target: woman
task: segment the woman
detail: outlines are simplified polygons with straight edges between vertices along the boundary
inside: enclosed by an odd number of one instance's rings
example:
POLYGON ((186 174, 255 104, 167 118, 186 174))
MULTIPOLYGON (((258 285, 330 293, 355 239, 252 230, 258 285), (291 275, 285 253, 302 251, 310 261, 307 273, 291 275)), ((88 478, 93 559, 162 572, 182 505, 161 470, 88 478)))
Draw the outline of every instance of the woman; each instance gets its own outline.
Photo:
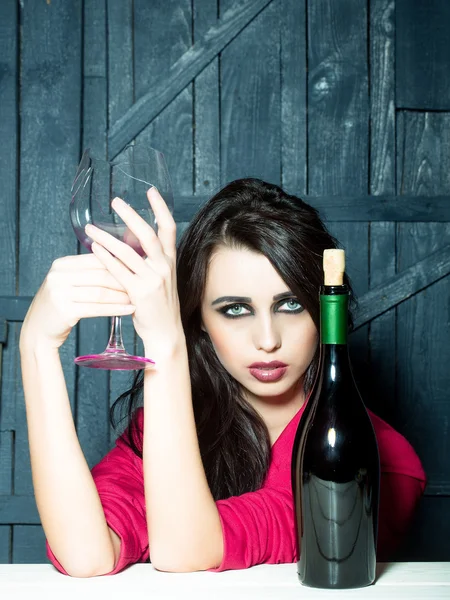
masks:
MULTIPOLYGON (((317 369, 319 313, 318 288, 322 281, 322 250, 337 246, 313 208, 275 186, 256 179, 241 179, 228 184, 200 210, 184 233, 176 257, 174 220, 156 190, 147 193, 159 225, 158 236, 125 204, 115 200, 114 208, 140 240, 149 258, 143 259, 130 248, 99 229, 86 231, 95 241, 92 254, 57 259, 33 301, 23 325, 20 345, 33 477, 37 505, 47 539, 48 557, 62 573, 83 577, 117 573, 131 563, 151 561, 156 569, 170 571, 221 570, 297 560, 290 467, 293 438, 317 369), (130 424, 111 451, 90 472, 77 439, 58 351, 79 318, 132 313, 135 328, 143 343, 146 356, 153 357, 157 366, 138 372, 133 388, 119 398, 115 408, 127 405, 130 424), (288 366, 274 382, 270 376, 276 360, 288 366)), ((426 483, 421 463, 406 439, 370 412, 379 444, 382 470, 378 560, 390 557, 405 534, 426 483)))

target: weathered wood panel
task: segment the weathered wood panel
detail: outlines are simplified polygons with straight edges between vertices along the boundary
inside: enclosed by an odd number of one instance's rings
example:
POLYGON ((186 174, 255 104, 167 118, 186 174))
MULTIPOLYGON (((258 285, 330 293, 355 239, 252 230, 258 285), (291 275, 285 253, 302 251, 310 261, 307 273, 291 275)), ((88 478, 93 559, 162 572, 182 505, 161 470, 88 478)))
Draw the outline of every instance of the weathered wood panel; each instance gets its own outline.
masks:
MULTIPOLYGON (((18 191, 17 182, 19 153, 18 136, 18 97, 17 93, 18 71, 18 38, 17 34, 18 9, 16 0, 8 0, 0 4, 0 122, 2 133, 2 142, 0 150, 0 180, 2 184, 2 217, 0 224, 0 295, 15 295, 17 280, 17 256, 16 249, 18 230, 18 212, 17 203, 18 191)), ((8 324, 7 337, 1 347, 0 382, 0 494, 12 494, 12 480, 13 432, 16 422, 15 406, 16 398, 16 377, 17 341, 19 329, 18 324, 8 324)), ((0 531, 0 562, 8 562, 11 550, 10 543, 11 526, 1 526, 0 531)), ((0 309, 0 317, 5 317, 0 309)))
POLYGON ((307 191, 307 87, 308 83, 307 70, 307 45, 306 0, 283 0, 280 18, 281 119, 281 185, 287 192, 304 198, 307 191))
MULTIPOLYGON (((278 183, 317 207, 348 253, 348 270, 362 304, 356 322, 365 325, 352 335, 352 350, 358 381, 372 408, 408 438, 423 459, 430 481, 414 527, 399 557, 403 560, 449 560, 450 554, 448 524, 449 483, 448 408, 448 275, 449 225, 435 221, 450 222, 448 69, 450 61, 440 27, 450 9, 440 0, 431 5, 421 0, 332 1, 256 0, 249 2, 190 0, 150 3, 143 0, 21 3, 9 0, 0 4, 0 121, 7 140, 0 149, 0 174, 8 195, 4 195, 0 242, 5 259, 0 265, 0 316, 8 319, 8 336, 3 355, 0 421, 0 562, 46 562, 44 536, 32 491, 17 345, 20 323, 53 258, 78 251, 67 213, 70 185, 82 148, 90 146, 101 156, 113 156, 134 137, 165 152, 174 185, 178 239, 197 208, 230 179, 250 175, 278 183), (436 44, 432 46, 426 31, 436 21, 436 44), (418 112, 400 111, 396 123, 396 105, 418 108, 418 112), (19 107, 21 111, 21 140, 17 140, 19 107), (427 106, 445 113, 423 113, 427 106), (424 47, 429 56, 415 56, 424 47), (20 182, 20 204, 15 202, 20 182)), ((117 436, 107 423, 109 405, 130 385, 134 372, 107 372, 73 367, 74 355, 104 349, 109 333, 109 319, 84 319, 63 347, 62 357, 80 442, 91 467, 105 454, 117 436)), ((140 341, 129 318, 123 319, 126 350, 141 352, 140 341)))
MULTIPOLYGON (((416 549, 416 556, 440 556, 441 560, 449 558, 449 549, 442 528, 448 520, 448 506, 450 491, 450 450, 448 440, 450 409, 448 402, 448 390, 450 386, 450 374, 448 370, 448 341, 450 337, 450 324, 448 318, 448 278, 438 282, 423 292, 398 307, 397 334, 397 395, 400 400, 396 406, 394 426, 401 430, 412 443, 422 460, 428 477, 427 495, 447 495, 446 501, 428 501, 423 505, 417 527, 421 547, 416 549)), ((449 166, 450 114, 413 112, 400 112, 397 127, 398 168, 397 183, 399 193, 433 194, 447 192, 450 184, 449 166)), ((450 241, 450 225, 446 223, 398 224, 397 258, 399 272, 450 241)))
MULTIPOLYGON (((221 184, 243 177, 259 177, 274 184, 280 184, 281 174, 280 105, 280 81, 279 54, 280 46, 279 19, 280 5, 278 0, 274 0, 222 51, 220 59, 221 87, 221 184)), ((237 9, 237 5, 231 0, 220 0, 220 14, 237 9)))
MULTIPOLYGON (((107 80, 106 31, 107 25, 106 2, 102 0, 85 0, 83 16, 83 99, 83 120, 81 149, 90 147, 95 156, 107 160, 107 80)), ((109 448, 109 371, 76 366, 77 397, 76 412, 76 428, 81 447, 90 468, 99 462, 109 448)), ((110 328, 110 318, 97 318, 81 319, 78 326, 78 343, 76 351, 78 355, 92 354, 103 351, 108 339, 110 328)))
MULTIPOLYGON (((55 257, 77 253, 77 243, 68 215, 71 182, 78 159, 80 142, 81 78, 81 0, 59 3, 22 3, 21 8, 22 36, 20 174, 20 221, 18 294, 35 295, 55 257)), ((33 495, 23 391, 21 386, 17 395, 14 461, 14 494, 33 495)), ((60 351, 72 410, 75 402, 75 370, 73 362, 76 338, 73 332, 60 351)), ((36 531, 26 527, 13 532, 13 540, 30 535, 30 546, 14 541, 13 562, 30 561, 33 546, 31 539, 36 531)), ((38 536, 43 536, 38 527, 38 536)))
MULTIPOLYGON (((394 0, 372 0, 370 4, 369 25, 370 53, 369 57, 370 69, 370 165, 369 190, 372 195, 395 194, 395 9, 394 0)), ((369 356, 370 370, 366 389, 368 405, 381 417, 390 422, 392 408, 395 404, 395 379, 396 347, 395 332, 396 310, 392 309, 369 324, 369 356)), ((396 274, 395 224, 387 222, 369 224, 370 289, 380 284, 396 274)))
POLYGON ((448 40, 448 34, 450 26, 450 3, 446 0, 396 0, 396 87, 397 107, 402 108, 425 110, 450 110, 450 50, 448 40))
MULTIPOLYGON (((330 0, 321 0, 308 5, 308 194, 333 196, 348 193, 354 195, 367 193, 368 181, 368 117, 367 9, 365 4, 354 0, 346 0, 338 4, 330 0)), ((346 251, 347 270, 357 297, 368 290, 368 224, 328 223, 329 229, 346 251)), ((355 368, 355 376, 363 392, 368 366, 367 326, 351 335, 351 352, 355 368)))
MULTIPOLYGON (((193 189, 195 194, 204 194, 211 195, 220 188, 220 129, 218 125, 220 121, 219 64, 220 60, 218 56, 195 78, 193 86, 193 105, 194 109, 193 140, 195 150, 194 155, 194 174, 193 189)), ((193 7, 194 11, 193 38, 194 43, 208 32, 210 27, 214 25, 217 19, 218 8, 217 3, 209 0, 194 0, 193 7)), ((178 205, 184 201, 176 199, 178 205)))
MULTIPOLYGON (((135 18, 133 12, 133 0, 126 0, 122 2, 107 2, 108 62, 108 127, 118 120, 133 104, 135 100, 135 75, 133 59, 134 50, 133 37, 133 25, 135 18)), ((109 405, 112 405, 119 395, 131 387, 134 371, 109 371, 110 388, 109 393, 109 405)), ((124 316, 122 320, 122 332, 125 349, 132 355, 135 350, 135 332, 131 316, 124 316)), ((117 432, 110 426, 110 445, 112 447, 117 436, 117 432)), ((106 346, 107 338, 102 343, 101 352, 106 346)), ((108 141, 108 155, 112 158, 108 141)))

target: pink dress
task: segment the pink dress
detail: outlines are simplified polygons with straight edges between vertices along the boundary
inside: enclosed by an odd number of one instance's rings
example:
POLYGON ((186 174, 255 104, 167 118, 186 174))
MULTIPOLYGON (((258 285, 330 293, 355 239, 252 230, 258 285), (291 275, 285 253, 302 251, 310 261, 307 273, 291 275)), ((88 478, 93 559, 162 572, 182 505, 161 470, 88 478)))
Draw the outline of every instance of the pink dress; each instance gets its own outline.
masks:
MULTIPOLYGON (((232 569, 241 569, 264 563, 292 563, 298 560, 296 544, 293 499, 291 485, 291 455, 296 430, 306 402, 285 428, 272 447, 271 463, 264 483, 259 490, 216 502, 223 530, 224 550, 222 563, 212 571, 217 572, 232 569)), ((108 575, 115 574, 131 564, 148 561, 150 557, 144 495, 143 461, 135 455, 123 440, 125 433, 117 439, 115 447, 91 470, 102 504, 107 523, 121 539, 120 557, 115 567, 108 575)), ((379 445, 381 468, 380 505, 377 561, 387 561, 401 542, 409 527, 417 505, 425 489, 426 477, 419 458, 407 440, 381 419, 369 411, 379 445)), ((62 573, 66 573, 46 541, 47 556, 55 567, 62 573)), ((143 409, 139 408, 135 414, 141 431, 143 427, 143 409)))

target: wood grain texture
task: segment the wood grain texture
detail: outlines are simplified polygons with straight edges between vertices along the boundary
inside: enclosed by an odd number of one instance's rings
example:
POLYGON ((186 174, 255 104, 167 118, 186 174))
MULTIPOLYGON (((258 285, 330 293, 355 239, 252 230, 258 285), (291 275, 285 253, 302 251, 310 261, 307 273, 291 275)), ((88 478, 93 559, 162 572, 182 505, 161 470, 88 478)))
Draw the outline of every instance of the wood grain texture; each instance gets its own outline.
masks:
MULTIPOLYGON (((230 41, 239 34, 246 25, 268 4, 274 0, 251 0, 243 5, 236 3, 223 16, 203 37, 166 70, 155 86, 138 99, 130 109, 114 122, 110 129, 109 136, 109 156, 113 157, 161 112, 230 41)), ((169 19, 169 13, 165 12, 165 22, 169 19)), ((156 11, 159 7, 152 4, 151 8, 156 11)), ((164 23, 163 30, 167 31, 164 23)))
POLYGON ((287 192, 303 198, 307 191, 307 86, 308 82, 307 69, 308 65, 307 56, 307 4, 306 0, 283 0, 280 19, 281 121, 281 185, 287 192))
MULTIPOLYGON (((280 69, 279 0, 273 0, 221 53, 221 171, 222 185, 232 180, 244 177, 256 177, 279 185, 281 174, 280 124, 280 69)), ((220 13, 225 17, 226 11, 232 12, 232 0, 220 0, 220 13)))
MULTIPOLYGON (((448 318, 448 290, 449 278, 445 278, 405 303, 398 309, 397 333, 398 361, 397 394, 406 400, 399 404, 396 414, 397 423, 416 449, 423 462, 428 478, 427 494, 450 494, 450 449, 448 441, 448 432, 450 420, 450 408, 448 402, 448 390, 450 386, 450 374, 448 368, 448 341, 450 337, 450 324, 448 318)), ((398 127, 398 183, 400 192, 423 194, 446 193, 450 187, 449 143, 450 139, 450 114, 400 112, 398 127)), ((450 227, 449 223, 397 224, 398 231, 397 258, 399 272, 412 266, 428 254, 450 244, 450 227)), ((434 541, 430 534, 426 548, 431 548, 434 541)))
MULTIPOLYGON (((0 149, 0 180, 2 184, 2 218, 0 224, 0 294, 12 297, 16 294, 18 258, 16 250, 19 232, 18 209, 19 118, 17 85, 19 78, 18 62, 17 58, 19 41, 18 34, 18 6, 14 0, 7 0, 0 4, 0 121, 2 142, 0 149)), ((0 396, 1 400, 0 421, 0 433, 13 430, 16 423, 15 405, 16 401, 16 362, 19 325, 9 324, 7 333, 8 337, 2 348, 2 357, 0 377, 0 396)), ((6 317, 5 313, 0 308, 0 316, 6 317)), ((0 469, 4 468, 0 460, 0 469)))
MULTIPOLYGON (((106 140, 108 108, 107 103, 107 46, 106 31, 107 23, 106 2, 102 0, 84 0, 83 27, 84 34, 83 65, 83 123, 81 149, 90 147, 94 156, 105 160, 107 156, 106 140)), ((110 375, 108 371, 76 366, 77 391, 76 418, 75 423, 80 444, 87 462, 90 468, 97 464, 109 448, 109 383, 110 375)), ((78 336, 77 355, 92 354, 103 351, 108 339, 110 326, 110 318, 89 318, 80 320, 78 327, 78 336)), ((83 253, 87 251, 79 245, 83 253)))
MULTIPOLYGON (((395 4, 393 0, 371 0, 369 17, 370 111, 370 139, 369 190, 377 202, 377 196, 387 194, 395 195, 395 4)), ((370 374, 367 389, 368 404, 376 414, 390 422, 396 401, 395 394, 396 336, 395 338, 396 310, 392 309, 371 322, 369 328, 369 352, 370 374)), ((369 223, 369 254, 370 288, 380 285, 385 280, 394 276, 396 272, 396 229, 392 222, 381 221, 369 223)))
MULTIPOLYGON (((77 254, 77 243, 69 218, 70 187, 78 160, 80 143, 81 79, 81 0, 57 3, 22 3, 21 8, 21 74, 20 209, 19 271, 18 292, 23 295, 35 295, 52 263, 57 257, 77 254)), ((33 496, 27 430, 22 386, 17 396, 14 459, 14 494, 33 496)), ((42 550, 43 538, 42 528, 14 527, 12 561, 21 563, 43 556, 37 549, 38 544, 33 542, 34 534, 38 536, 42 550)), ((75 370, 73 362, 75 351, 76 336, 73 332, 60 351, 72 412, 75 405, 75 370)))
POLYGON ((425 110, 450 110, 450 76, 449 67, 450 55, 448 41, 448 33, 450 25, 450 3, 446 0, 413 0, 396 0, 396 86, 397 108, 403 108, 425 110))
MULTIPOLYGON (((18 258, 16 250, 19 231, 17 198, 18 200, 19 126, 18 93, 19 67, 18 62, 18 4, 13 0, 6 0, 0 4, 0 123, 2 134, 2 143, 0 149, 0 180, 2 184, 2 217, 0 225, 0 294, 11 297, 15 295, 17 286, 17 268, 18 258)), ((16 426, 17 368, 17 348, 19 333, 19 324, 8 323, 6 335, 2 335, 0 374, 0 494, 8 495, 12 493, 14 438, 14 430, 16 426)), ((0 526, 0 562, 9 562, 12 550, 11 543, 12 526, 0 526)), ((5 313, 0 309, 0 316, 6 317, 5 313)))
MULTIPOLYGON (((135 89, 134 36, 135 13, 133 12, 134 4, 133 0, 126 0, 122 2, 107 2, 107 26, 108 38, 107 42, 108 54, 108 128, 113 123, 133 105, 136 95, 135 89)), ((131 387, 134 371, 109 371, 109 407, 113 404, 119 395, 131 387)), ((131 316, 126 316, 121 318, 124 347, 128 353, 134 354, 136 343, 136 335, 131 316)), ((118 434, 111 426, 110 433, 109 446, 113 447, 118 434)), ((104 340, 98 341, 98 351, 103 351, 106 346, 110 331, 104 340)), ((109 144, 107 139, 106 144, 108 148, 109 144)), ((108 149, 108 155, 111 159, 111 157, 108 149)))
MULTIPOLYGON (((80 140, 81 38, 81 1, 32 5, 24 3, 21 13, 22 26, 21 117, 20 196, 20 216, 21 232, 19 247, 19 294, 34 295, 40 286, 54 259, 61 256, 76 254, 77 244, 69 219, 70 186, 78 160, 80 140)), ((24 404, 22 394, 17 403, 17 421, 15 457, 15 493, 33 493, 30 468, 24 404)), ((75 381, 73 359, 75 352, 75 337, 73 332, 60 351, 72 410, 74 410, 75 381)))
MULTIPOLYGON (((193 189, 196 194, 203 194, 212 195, 219 189, 220 183, 220 91, 219 82, 220 57, 216 56, 195 79, 193 85, 193 96, 194 118, 193 128, 194 162, 194 174, 193 189)), ((201 38, 216 21, 218 14, 218 0, 193 0, 193 42, 201 38)), ((183 198, 179 201, 183 205, 183 198)))
MULTIPOLYGON (((330 0, 319 0, 308 5, 308 194, 332 197, 344 194, 366 194, 368 185, 368 143, 369 121, 367 39, 367 5, 356 0, 347 0, 337 3, 330 0)), ((369 280, 368 222, 350 223, 329 223, 329 230, 338 240, 347 253, 347 272, 351 280, 357 298, 367 291, 369 280)), ((356 379, 363 395, 368 369, 367 326, 352 335, 350 350, 356 379)))

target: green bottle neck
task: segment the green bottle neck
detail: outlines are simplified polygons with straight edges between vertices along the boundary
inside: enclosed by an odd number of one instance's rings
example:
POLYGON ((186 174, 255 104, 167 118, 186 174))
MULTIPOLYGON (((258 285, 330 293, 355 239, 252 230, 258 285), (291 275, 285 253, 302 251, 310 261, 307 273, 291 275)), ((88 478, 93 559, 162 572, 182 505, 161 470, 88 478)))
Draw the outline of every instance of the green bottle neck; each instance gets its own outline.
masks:
POLYGON ((321 286, 320 293, 320 332, 321 344, 332 345, 339 344, 343 345, 347 344, 348 328, 348 288, 345 284, 341 286, 321 286))

